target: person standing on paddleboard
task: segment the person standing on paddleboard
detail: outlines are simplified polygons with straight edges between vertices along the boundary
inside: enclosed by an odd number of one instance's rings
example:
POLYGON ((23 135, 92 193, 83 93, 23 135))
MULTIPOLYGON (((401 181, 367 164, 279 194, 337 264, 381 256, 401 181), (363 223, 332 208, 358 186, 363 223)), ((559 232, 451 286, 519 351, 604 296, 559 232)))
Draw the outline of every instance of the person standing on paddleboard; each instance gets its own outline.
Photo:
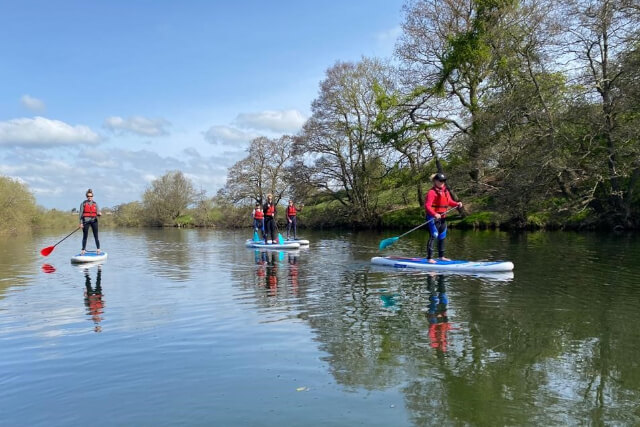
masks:
POLYGON ((301 204, 297 210, 293 200, 289 200, 288 205, 286 209, 287 229, 287 240, 289 240, 290 234, 291 229, 293 229, 293 240, 297 239, 297 212, 302 210, 305 204, 301 204))
POLYGON ((261 230, 264 239, 265 228, 264 230, 264 213, 261 206, 260 207, 260 203, 256 203, 255 206, 253 213, 253 219, 254 233, 256 233, 261 230))
POLYGON ((433 254, 433 243, 437 238, 438 244, 438 255, 440 260, 445 261, 451 261, 444 256, 444 240, 446 236, 447 228, 445 217, 445 212, 451 207, 462 207, 462 203, 453 200, 449 191, 446 186, 446 176, 441 173, 437 173, 431 176, 433 186, 428 192, 425 198, 426 221, 429 221, 429 239, 427 245, 427 259, 429 263, 436 263, 432 256, 433 254))
POLYGON ((100 244, 98 236, 98 217, 102 215, 97 204, 93 199, 93 191, 89 188, 86 193, 87 199, 81 203, 79 217, 80 223, 78 228, 82 228, 83 230, 82 247, 81 254, 85 254, 88 232, 91 227, 97 249, 96 253, 100 253, 100 244))
POLYGON ((267 194, 267 200, 263 207, 264 219, 264 236, 265 244, 269 243, 267 240, 267 236, 270 232, 272 243, 276 243, 275 230, 275 223, 276 207, 272 200, 272 194, 267 194))

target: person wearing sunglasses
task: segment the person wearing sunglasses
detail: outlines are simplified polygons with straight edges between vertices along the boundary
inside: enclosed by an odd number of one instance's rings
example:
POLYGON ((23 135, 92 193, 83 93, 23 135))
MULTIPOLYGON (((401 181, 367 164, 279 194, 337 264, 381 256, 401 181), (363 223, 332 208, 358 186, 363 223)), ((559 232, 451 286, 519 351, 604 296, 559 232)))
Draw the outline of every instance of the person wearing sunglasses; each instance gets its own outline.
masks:
POLYGON ((82 247, 81 254, 85 254, 89 228, 91 228, 94 238, 96 246, 96 252, 100 254, 100 244, 98 236, 98 217, 102 215, 97 204, 93 199, 93 191, 89 188, 86 193, 86 200, 81 203, 79 213, 79 218, 80 222, 79 227, 83 229, 82 247))

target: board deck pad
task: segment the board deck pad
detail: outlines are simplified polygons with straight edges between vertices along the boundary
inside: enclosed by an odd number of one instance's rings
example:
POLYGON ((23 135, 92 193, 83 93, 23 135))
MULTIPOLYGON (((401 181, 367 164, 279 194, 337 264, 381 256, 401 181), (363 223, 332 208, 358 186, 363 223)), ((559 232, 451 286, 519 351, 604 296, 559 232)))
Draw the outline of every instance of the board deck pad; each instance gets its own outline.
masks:
POLYGON ((101 261, 107 259, 108 255, 106 252, 102 251, 99 254, 95 251, 86 251, 84 254, 79 253, 71 257, 71 263, 81 263, 94 262, 101 261))

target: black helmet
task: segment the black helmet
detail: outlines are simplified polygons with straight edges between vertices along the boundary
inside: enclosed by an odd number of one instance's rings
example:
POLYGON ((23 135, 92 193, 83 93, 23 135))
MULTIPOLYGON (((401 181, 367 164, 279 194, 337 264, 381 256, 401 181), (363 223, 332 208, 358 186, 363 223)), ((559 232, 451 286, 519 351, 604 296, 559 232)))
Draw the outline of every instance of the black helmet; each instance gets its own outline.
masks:
POLYGON ((432 180, 436 180, 442 182, 446 182, 447 179, 445 175, 441 173, 437 173, 432 176, 432 180))

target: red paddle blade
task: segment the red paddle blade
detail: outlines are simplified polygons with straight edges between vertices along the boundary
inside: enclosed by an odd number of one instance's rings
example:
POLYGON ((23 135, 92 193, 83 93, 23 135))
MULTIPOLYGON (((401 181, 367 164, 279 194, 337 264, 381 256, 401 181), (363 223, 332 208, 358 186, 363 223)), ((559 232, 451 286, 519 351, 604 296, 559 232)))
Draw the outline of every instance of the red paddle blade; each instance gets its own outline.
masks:
POLYGON ((42 256, 47 256, 54 250, 54 246, 50 246, 41 250, 40 252, 42 256))

